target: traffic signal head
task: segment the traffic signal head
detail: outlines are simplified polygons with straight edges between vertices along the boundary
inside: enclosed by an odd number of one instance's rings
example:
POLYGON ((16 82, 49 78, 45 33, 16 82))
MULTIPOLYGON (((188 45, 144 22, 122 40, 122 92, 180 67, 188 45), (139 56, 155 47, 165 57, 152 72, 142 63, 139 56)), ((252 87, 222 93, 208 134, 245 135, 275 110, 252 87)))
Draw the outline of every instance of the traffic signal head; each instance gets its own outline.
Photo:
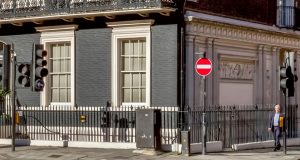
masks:
POLYGON ((288 68, 282 67, 281 66, 280 73, 280 86, 281 88, 284 92, 286 95, 285 90, 286 89, 288 89, 288 97, 293 97, 294 95, 294 90, 295 92, 294 85, 294 81, 295 83, 298 79, 298 77, 297 76, 293 74, 291 66, 286 67, 288 68))
POLYGON ((30 65, 28 64, 23 63, 18 66, 18 71, 20 74, 18 78, 18 82, 21 86, 26 87, 30 87, 30 65))
POLYGON ((48 69, 44 67, 47 65, 47 60, 44 58, 47 56, 47 52, 48 51, 44 50, 44 46, 41 44, 35 44, 34 47, 34 51, 32 57, 32 85, 32 90, 35 91, 42 91, 44 87, 44 84, 43 77, 46 77, 48 74, 48 69))
POLYGON ((3 81, 2 82, 3 79, 3 66, 4 65, 0 64, 0 82, 2 85, 3 81))
POLYGON ((11 46, 9 45, 4 45, 4 49, 2 65, 1 70, 1 81, 2 89, 7 90, 9 90, 9 84, 10 70, 10 66, 11 50, 11 46))

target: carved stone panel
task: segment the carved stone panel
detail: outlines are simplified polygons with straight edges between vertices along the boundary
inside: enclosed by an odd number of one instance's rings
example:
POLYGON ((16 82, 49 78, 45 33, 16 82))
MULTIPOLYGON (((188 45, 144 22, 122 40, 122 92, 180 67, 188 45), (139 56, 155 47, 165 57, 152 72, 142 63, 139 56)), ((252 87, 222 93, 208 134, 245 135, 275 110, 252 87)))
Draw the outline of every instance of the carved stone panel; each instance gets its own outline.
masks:
POLYGON ((255 71, 255 66, 254 61, 241 61, 237 59, 221 59, 220 66, 219 71, 220 69, 220 78, 222 79, 226 79, 243 80, 252 80, 254 79, 255 71))

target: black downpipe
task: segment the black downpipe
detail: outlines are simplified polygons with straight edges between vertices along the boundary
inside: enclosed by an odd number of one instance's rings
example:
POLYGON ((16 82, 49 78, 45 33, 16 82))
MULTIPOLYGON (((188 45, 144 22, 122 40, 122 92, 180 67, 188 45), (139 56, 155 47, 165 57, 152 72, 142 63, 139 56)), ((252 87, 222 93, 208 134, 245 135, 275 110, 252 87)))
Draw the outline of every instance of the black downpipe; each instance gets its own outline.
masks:
MULTIPOLYGON (((180 112, 178 121, 180 125, 179 128, 181 131, 189 129, 187 128, 188 117, 187 113, 184 111, 187 111, 187 108, 185 108, 185 58, 185 21, 184 17, 185 13, 184 8, 186 0, 177 0, 178 11, 177 14, 179 18, 178 21, 178 27, 177 32, 178 40, 177 45, 178 43, 178 73, 177 71, 178 77, 178 82, 180 82, 180 85, 178 91, 178 103, 180 106, 180 112)), ((180 141, 181 141, 180 131, 179 130, 178 142, 181 143, 180 141)))
POLYGON ((178 77, 180 84, 180 88, 178 89, 179 95, 178 101, 180 105, 180 109, 182 112, 185 108, 184 109, 185 103, 185 24, 184 15, 185 13, 184 8, 186 0, 177 0, 178 8, 179 19, 177 32, 178 34, 178 55, 179 59, 178 64, 178 68, 180 68, 180 70, 178 70, 178 77))

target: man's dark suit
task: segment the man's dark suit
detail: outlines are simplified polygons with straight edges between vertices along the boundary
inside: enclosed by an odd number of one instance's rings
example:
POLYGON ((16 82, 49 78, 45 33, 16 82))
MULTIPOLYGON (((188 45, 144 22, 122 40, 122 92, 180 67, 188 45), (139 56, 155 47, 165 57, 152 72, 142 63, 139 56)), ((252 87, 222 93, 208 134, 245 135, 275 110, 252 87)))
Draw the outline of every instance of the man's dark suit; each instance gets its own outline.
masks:
POLYGON ((269 127, 270 127, 272 132, 273 132, 275 143, 275 151, 276 149, 279 150, 281 146, 280 141, 281 134, 283 127, 281 126, 280 128, 280 117, 283 117, 283 115, 281 112, 278 119, 278 126, 274 126, 274 120, 275 112, 274 112, 271 117, 269 127))

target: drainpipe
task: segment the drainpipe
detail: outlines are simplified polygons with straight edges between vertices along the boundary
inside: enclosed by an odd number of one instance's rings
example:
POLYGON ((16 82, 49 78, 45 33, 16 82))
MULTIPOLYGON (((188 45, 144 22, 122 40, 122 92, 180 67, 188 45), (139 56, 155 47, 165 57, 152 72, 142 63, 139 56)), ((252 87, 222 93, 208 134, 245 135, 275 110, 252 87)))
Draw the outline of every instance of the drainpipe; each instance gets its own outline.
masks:
POLYGON ((180 109, 182 112, 185 108, 184 109, 185 101, 185 48, 185 22, 184 17, 185 11, 184 11, 186 0, 183 1, 179 0, 177 1, 180 17, 178 31, 178 36, 180 40, 179 51, 180 49, 180 109))
MULTIPOLYGON (((184 12, 186 0, 177 0, 178 12, 180 19, 179 17, 178 26, 178 34, 178 57, 180 58, 178 62, 178 68, 180 68, 180 72, 178 73, 180 84, 179 95, 180 93, 180 111, 182 111, 186 110, 185 105, 185 48, 185 17, 185 10, 184 12)), ((180 117, 181 128, 178 129, 180 129, 178 138, 178 142, 182 144, 182 148, 184 148, 181 152, 188 156, 189 156, 190 152, 189 137, 188 126, 182 124, 187 124, 188 120, 188 115, 185 115, 185 113, 181 112, 180 117)), ((176 151, 179 151, 179 147, 178 150, 176 151)))

